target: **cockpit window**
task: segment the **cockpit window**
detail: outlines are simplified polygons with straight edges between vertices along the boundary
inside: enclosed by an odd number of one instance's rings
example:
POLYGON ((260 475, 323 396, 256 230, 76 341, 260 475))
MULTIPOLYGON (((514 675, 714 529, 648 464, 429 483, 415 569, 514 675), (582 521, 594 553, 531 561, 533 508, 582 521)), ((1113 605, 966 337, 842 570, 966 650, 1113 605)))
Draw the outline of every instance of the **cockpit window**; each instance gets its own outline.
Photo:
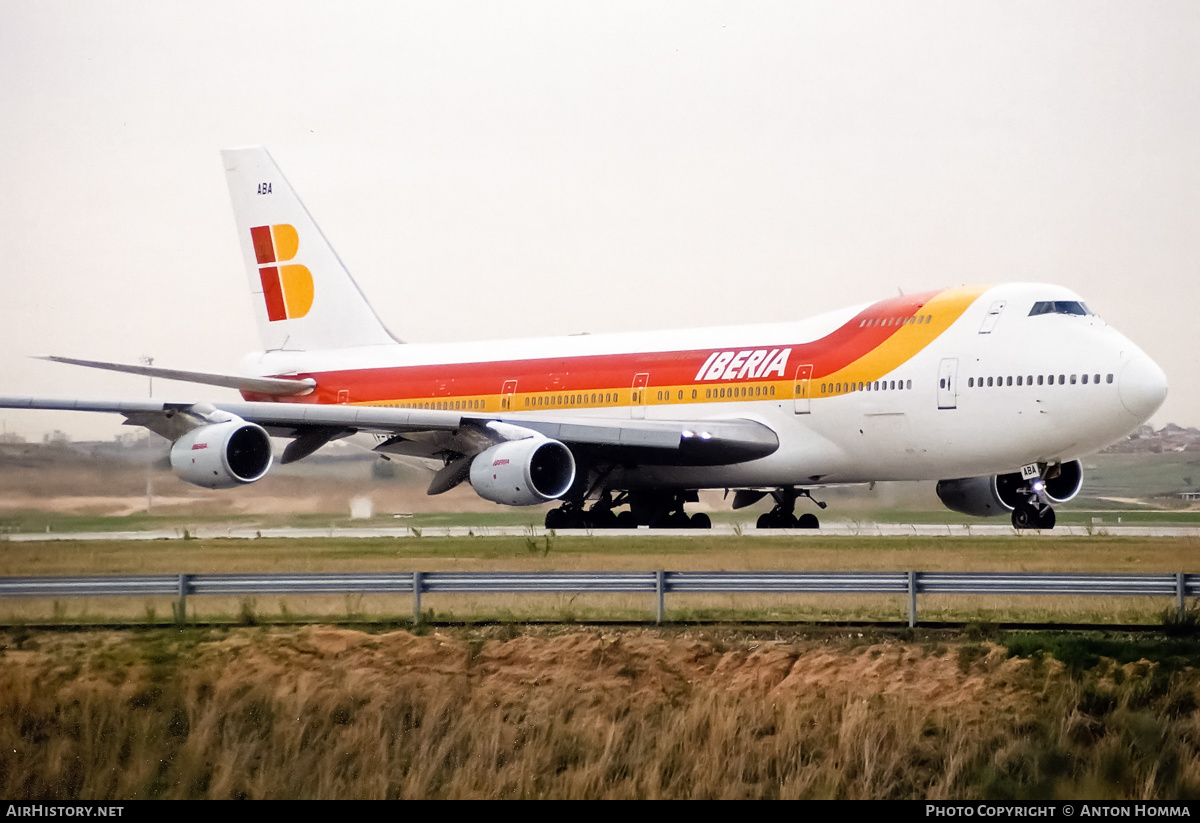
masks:
POLYGON ((1088 316, 1093 314, 1082 302, 1076 301, 1042 301, 1034 303, 1030 316, 1045 314, 1059 314, 1088 316))

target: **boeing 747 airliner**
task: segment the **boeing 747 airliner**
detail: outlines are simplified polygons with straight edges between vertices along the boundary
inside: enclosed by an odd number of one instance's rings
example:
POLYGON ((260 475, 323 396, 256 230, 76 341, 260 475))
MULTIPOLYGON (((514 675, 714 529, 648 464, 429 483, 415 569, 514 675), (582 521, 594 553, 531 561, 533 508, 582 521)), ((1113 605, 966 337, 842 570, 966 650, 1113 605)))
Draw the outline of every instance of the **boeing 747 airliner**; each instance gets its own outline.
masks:
POLYGON ((1059 286, 1027 283, 957 288, 898 297, 793 322, 704 329, 454 344, 403 344, 388 332, 265 149, 255 146, 222 152, 264 350, 244 360, 240 375, 214 374, 63 358, 62 362, 240 389, 242 402, 114 401, 0 397, 0 407, 118 413, 172 441, 171 464, 184 481, 211 488, 231 488, 263 479, 272 465, 271 436, 289 438, 281 462, 300 460, 334 439, 350 438, 378 453, 418 459, 434 469, 428 493, 437 495, 466 481, 484 499, 515 507, 561 500, 544 518, 547 528, 708 527, 709 518, 684 511, 700 489, 734 489, 734 509, 771 496, 776 506, 758 519, 758 528, 819 527, 814 513, 795 515, 796 501, 823 485, 892 480, 938 480, 937 493, 949 508, 971 515, 1010 515, 1015 528, 1053 528, 1054 505, 1074 498, 1082 485, 1081 457, 1100 450, 1146 421, 1166 399, 1166 375, 1138 346, 1093 314, 1077 294, 1059 286))

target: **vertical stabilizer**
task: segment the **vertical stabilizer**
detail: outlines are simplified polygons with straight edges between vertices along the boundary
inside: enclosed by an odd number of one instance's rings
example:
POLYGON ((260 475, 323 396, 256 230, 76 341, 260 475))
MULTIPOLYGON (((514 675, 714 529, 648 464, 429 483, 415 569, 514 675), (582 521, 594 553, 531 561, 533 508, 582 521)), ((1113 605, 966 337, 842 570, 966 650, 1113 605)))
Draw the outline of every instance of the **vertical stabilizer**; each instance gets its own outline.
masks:
POLYGON ((347 270, 264 147, 247 147, 222 151, 239 239, 247 269, 256 318, 264 350, 304 351, 390 344, 397 342, 382 324, 347 270))

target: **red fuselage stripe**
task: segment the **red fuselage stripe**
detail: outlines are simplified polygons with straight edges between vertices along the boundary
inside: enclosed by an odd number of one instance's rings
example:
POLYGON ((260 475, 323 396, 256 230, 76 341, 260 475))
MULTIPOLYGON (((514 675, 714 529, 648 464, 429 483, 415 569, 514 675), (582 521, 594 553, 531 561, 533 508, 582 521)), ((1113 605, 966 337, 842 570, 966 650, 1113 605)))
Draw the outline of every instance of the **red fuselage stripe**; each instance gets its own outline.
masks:
MULTIPOLYGON (((505 382, 516 381, 515 390, 523 394, 545 392, 588 392, 630 388, 637 374, 649 374, 648 388, 689 385, 710 386, 794 379, 798 365, 812 365, 813 381, 838 371, 879 347, 905 326, 901 320, 913 317, 937 292, 895 298, 877 303, 831 333, 815 341, 790 345, 744 346, 729 352, 762 352, 758 378, 746 373, 739 377, 696 379, 701 367, 710 362, 716 350, 712 348, 677 351, 597 355, 490 362, 478 362, 345 370, 297 375, 315 378, 319 387, 307 396, 287 398, 283 401, 318 404, 346 402, 347 391, 351 403, 373 403, 420 398, 487 396, 501 393, 505 382), (784 367, 761 375, 774 355, 790 349, 784 367), (883 317, 897 321, 892 325, 862 325, 866 319, 883 317)), ((281 398, 245 393, 247 400, 277 400, 281 398)))

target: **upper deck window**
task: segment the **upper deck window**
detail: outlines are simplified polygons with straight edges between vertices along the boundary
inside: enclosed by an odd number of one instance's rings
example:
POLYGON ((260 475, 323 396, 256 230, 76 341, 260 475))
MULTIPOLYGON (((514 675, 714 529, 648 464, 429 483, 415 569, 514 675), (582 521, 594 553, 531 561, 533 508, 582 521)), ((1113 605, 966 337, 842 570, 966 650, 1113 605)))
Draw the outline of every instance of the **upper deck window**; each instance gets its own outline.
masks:
POLYGON ((1034 303, 1030 316, 1045 314, 1059 314, 1088 316, 1093 314, 1082 302, 1076 301, 1042 301, 1034 303))

